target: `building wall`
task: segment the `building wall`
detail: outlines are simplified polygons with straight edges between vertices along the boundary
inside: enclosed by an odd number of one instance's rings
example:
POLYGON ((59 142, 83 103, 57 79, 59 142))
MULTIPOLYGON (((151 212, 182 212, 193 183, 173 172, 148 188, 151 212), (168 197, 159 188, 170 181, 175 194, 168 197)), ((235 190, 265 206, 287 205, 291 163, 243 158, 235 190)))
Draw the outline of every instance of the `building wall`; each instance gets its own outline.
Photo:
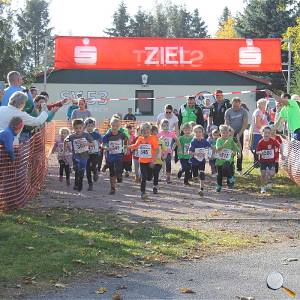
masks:
MULTIPOLYGON (((99 85, 93 84, 89 85, 85 84, 63 84, 51 83, 47 85, 47 92, 49 93, 51 101, 56 101, 66 97, 75 98, 77 93, 82 92, 84 97, 91 99, 103 99, 103 103, 90 104, 88 108, 97 120, 101 120, 105 118, 110 118, 113 113, 120 113, 124 116, 130 106, 135 111, 135 100, 105 101, 105 98, 126 98, 135 97, 135 90, 154 90, 154 97, 167 96, 177 96, 192 95, 198 92, 203 91, 213 92, 217 89, 223 90, 223 92, 227 92, 256 89, 256 85, 248 86, 221 86, 171 85, 151 85, 144 87, 141 85, 131 85, 113 84, 99 85)), ((138 116, 137 119, 144 120, 151 120, 163 111, 163 107, 167 104, 171 104, 178 109, 186 100, 182 98, 180 99, 172 99, 154 100, 154 116, 138 116)), ((256 94, 254 93, 240 95, 242 100, 242 101, 246 103, 251 112, 255 109, 256 103, 256 94)), ((69 105, 65 105, 56 115, 56 119, 66 119, 66 113, 69 105)), ((43 85, 39 83, 34 84, 39 90, 43 90, 43 85)), ((234 95, 226 96, 226 98, 232 99, 234 95)))

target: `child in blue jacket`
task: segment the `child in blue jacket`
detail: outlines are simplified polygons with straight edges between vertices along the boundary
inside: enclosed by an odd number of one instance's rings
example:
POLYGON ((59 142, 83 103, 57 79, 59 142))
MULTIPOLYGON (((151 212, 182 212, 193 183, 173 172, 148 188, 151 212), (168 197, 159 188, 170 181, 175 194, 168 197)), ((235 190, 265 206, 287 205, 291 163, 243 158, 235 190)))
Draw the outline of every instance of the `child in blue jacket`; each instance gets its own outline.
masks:
POLYGON ((3 144, 6 151, 11 160, 13 161, 15 160, 15 156, 13 144, 15 136, 17 136, 22 130, 24 126, 23 121, 20 117, 13 117, 10 122, 8 127, 3 130, 0 131, 0 144, 3 144))

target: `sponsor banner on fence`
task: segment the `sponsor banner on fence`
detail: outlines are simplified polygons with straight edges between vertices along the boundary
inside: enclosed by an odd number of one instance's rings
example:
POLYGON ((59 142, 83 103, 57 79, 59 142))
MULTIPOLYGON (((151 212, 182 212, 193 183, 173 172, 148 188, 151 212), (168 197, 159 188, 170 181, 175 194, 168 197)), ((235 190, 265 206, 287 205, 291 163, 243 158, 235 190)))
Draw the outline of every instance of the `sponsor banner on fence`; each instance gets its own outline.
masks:
POLYGON ((73 37, 57 36, 55 40, 55 68, 60 69, 95 69, 136 70, 197 70, 232 71, 250 71, 281 72, 281 39, 194 39, 160 38, 90 37, 73 37))

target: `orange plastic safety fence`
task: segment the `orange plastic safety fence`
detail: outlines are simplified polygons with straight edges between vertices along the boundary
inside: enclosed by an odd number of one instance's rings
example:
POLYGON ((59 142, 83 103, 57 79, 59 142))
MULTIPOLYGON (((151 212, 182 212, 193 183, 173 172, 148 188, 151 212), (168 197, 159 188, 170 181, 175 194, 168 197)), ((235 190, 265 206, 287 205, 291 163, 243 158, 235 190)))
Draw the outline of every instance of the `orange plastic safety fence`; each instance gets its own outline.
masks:
POLYGON ((47 173, 48 161, 48 157, 52 149, 55 137, 55 124, 51 125, 48 125, 40 131, 36 133, 27 141, 15 147, 16 160, 13 163, 8 156, 3 146, 0 146, 0 211, 5 211, 15 209, 23 206, 26 202, 37 194, 42 188, 47 173))
POLYGON ((300 186, 300 141, 295 140, 291 141, 285 140, 283 142, 283 157, 285 157, 285 161, 282 161, 282 166, 289 176, 296 184, 300 186))

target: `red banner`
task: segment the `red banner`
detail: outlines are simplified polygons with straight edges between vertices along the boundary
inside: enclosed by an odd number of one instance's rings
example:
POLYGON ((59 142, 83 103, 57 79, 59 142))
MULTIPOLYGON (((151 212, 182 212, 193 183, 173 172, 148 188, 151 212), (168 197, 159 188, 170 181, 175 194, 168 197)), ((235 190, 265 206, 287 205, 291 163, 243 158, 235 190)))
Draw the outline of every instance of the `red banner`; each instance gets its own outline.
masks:
POLYGON ((281 39, 193 39, 161 38, 138 38, 74 37, 67 37, 57 36, 55 46, 55 68, 60 69, 80 69, 151 70, 200 70, 223 71, 248 71, 281 72, 281 39))

